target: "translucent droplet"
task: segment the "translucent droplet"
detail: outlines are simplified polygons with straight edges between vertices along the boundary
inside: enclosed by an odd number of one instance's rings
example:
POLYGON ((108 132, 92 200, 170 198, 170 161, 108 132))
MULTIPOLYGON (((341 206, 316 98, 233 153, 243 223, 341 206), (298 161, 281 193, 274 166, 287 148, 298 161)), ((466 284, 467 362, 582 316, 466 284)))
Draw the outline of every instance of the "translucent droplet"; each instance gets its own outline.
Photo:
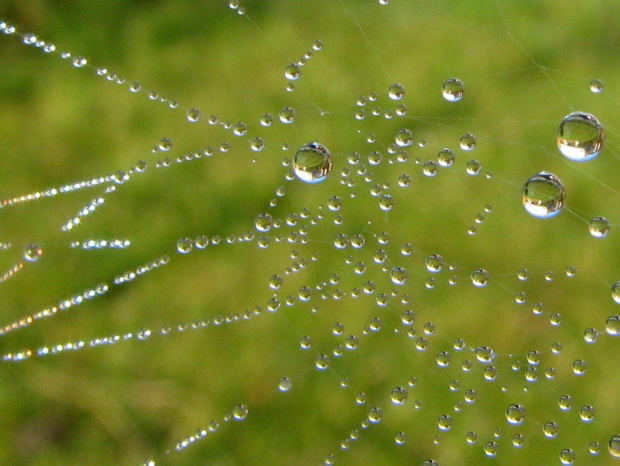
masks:
POLYGON ((488 272, 484 269, 478 269, 473 272, 472 271, 471 280, 473 285, 477 287, 483 287, 487 285, 488 281, 488 272))
POLYGON ((512 439, 512 443, 515 448, 521 448, 523 445, 525 441, 525 437, 521 434, 515 434, 512 439))
POLYGON ((428 177, 433 177, 437 174, 438 170, 437 162, 433 161, 434 160, 430 160, 425 162, 424 163, 422 169, 423 174, 428 177))
POLYGON ((270 231, 273 226, 274 221, 272 216, 267 213, 260 213, 255 219, 255 227, 258 232, 266 232, 270 231))
POLYGON ((620 281, 615 282, 611 287, 611 295, 613 300, 618 304, 620 304, 620 281))
POLYGON ((326 370, 329 366, 330 365, 330 361, 329 356, 325 355, 321 355, 317 357, 315 361, 315 365, 318 370, 326 370))
POLYGON ((36 244, 28 244, 24 250, 23 255, 24 260, 28 262, 35 262, 42 256, 43 250, 36 244))
POLYGON ((543 427, 543 434, 548 438, 554 438, 557 436, 559 429, 558 425, 554 422, 549 422, 545 423, 543 427))
POLYGON ((326 147, 317 142, 311 142, 300 147, 296 153, 294 159, 293 171, 299 179, 307 183, 317 183, 323 181, 327 177, 331 170, 332 166, 332 157, 326 147))
MULTIPOLYGON (((396 445, 400 445, 399 446, 404 444, 406 440, 406 436, 405 433, 401 432, 397 432, 394 437, 396 445)), ((379 0, 385 2, 389 0, 379 0)))
POLYGON ((285 67, 284 75, 286 79, 291 80, 296 80, 300 77, 301 71, 301 67, 296 63, 291 63, 285 67))
POLYGON ((408 273, 406 269, 399 267, 394 267, 391 272, 391 281, 396 285, 404 285, 407 281, 408 277, 408 273))
POLYGON ((443 148, 438 154, 437 159, 438 164, 443 167, 449 167, 453 165, 455 160, 455 155, 453 151, 447 148, 443 148))
POLYGON ((477 435, 475 432, 471 432, 471 431, 466 434, 466 442, 471 445, 475 444, 477 440, 477 435))
POLYGON ((566 464, 568 465, 573 464, 574 461, 576 456, 574 451, 571 449, 566 448, 566 449, 561 450, 559 457, 562 464, 566 464))
POLYGON ((393 404, 398 405, 403 405, 406 401, 408 397, 408 393, 406 389, 402 387, 395 387, 391 392, 391 400, 393 404))
POLYGON ((541 218, 550 218, 558 214, 563 207, 566 194, 564 186, 560 180, 554 175, 544 171, 530 177, 524 185, 522 191, 522 203, 527 212, 536 217, 541 218))
POLYGON ((507 409, 505 415, 507 420, 509 424, 516 425, 520 425, 524 422, 526 414, 524 407, 519 404, 511 404, 507 409))
POLYGON ((251 150, 255 152, 259 152, 263 150, 264 146, 264 142, 262 138, 258 137, 254 138, 250 141, 250 146, 251 150))
POLYGON ((388 90, 388 95, 390 99, 395 100, 401 100, 404 96, 405 91, 403 86, 399 84, 395 83, 390 86, 388 90))
POLYGON ((431 254, 426 260, 426 268, 429 272, 433 273, 437 273, 441 271, 443 267, 444 262, 442 256, 437 254, 431 254))
POLYGON ((588 161, 598 156, 602 148, 604 137, 604 131, 602 126, 598 120, 593 115, 583 112, 573 112, 565 117, 560 124, 556 136, 556 143, 561 153, 567 158, 574 161, 588 161))
POLYGON ((408 129, 405 128, 398 131, 395 136, 395 142, 398 147, 405 147, 410 146, 413 142, 413 136, 412 132, 408 129))
POLYGON ((437 423, 439 430, 444 431, 448 431, 452 428, 453 424, 453 419, 448 415, 443 414, 445 415, 442 415, 438 418, 437 423))
POLYGON ((172 146, 172 142, 169 138, 165 137, 158 142, 157 149, 160 151, 165 152, 170 150, 172 146))
POLYGON ((237 405, 233 410, 233 418, 238 421, 241 421, 245 419, 248 413, 248 408, 244 405, 237 405))
POLYGON ((237 122, 232 128, 234 135, 239 136, 244 136, 247 132, 247 125, 241 122, 237 122))
POLYGON ((476 140, 475 136, 469 133, 465 134, 464 134, 460 137, 459 144, 461 150, 466 151, 472 151, 476 146, 476 140))
POLYGON ((283 377, 279 382, 278 386, 278 390, 282 392, 287 392, 291 389, 292 385, 292 383, 290 379, 286 377, 283 377))
POLYGON ((193 123, 199 121, 201 116, 201 112, 198 109, 192 108, 187 111, 186 116, 188 121, 193 123))
POLYGON ((177 251, 181 254, 188 254, 193 248, 193 241, 189 238, 183 238, 178 240, 176 245, 177 251))
POLYGON ((610 223, 606 218, 602 217, 594 217, 589 223, 588 228, 591 235, 596 238, 602 238, 606 237, 609 232, 610 228, 610 223))
POLYGON ((593 421, 595 417, 596 411, 594 407, 589 405, 585 405, 580 408, 579 414, 580 418, 583 422, 591 422, 593 421))
POLYGON ((75 56, 72 60, 72 62, 73 66, 79 68, 85 66, 87 63, 87 59, 81 56, 75 56))
POLYGON ((481 163, 477 161, 472 159, 467 162, 466 167, 466 171, 468 175, 474 176, 479 174, 481 169, 481 163))
POLYGON ((620 435, 617 434, 612 436, 608 444, 608 450, 612 457, 616 458, 620 458, 620 435))
POLYGON ((388 195, 383 195, 380 200, 379 202, 379 206, 381 210, 387 212, 391 210, 394 202, 392 196, 388 195))
POLYGON ((272 115, 268 114, 263 114, 260 118, 260 122, 261 126, 266 127, 268 127, 272 125, 273 119, 272 115))
POLYGON ((286 124, 290 124, 294 122, 296 115, 296 113, 294 109, 290 107, 284 107, 279 113, 279 118, 282 123, 286 124))
POLYGON ((587 367, 585 361, 578 359, 573 362, 573 373, 576 375, 581 376, 585 374, 587 367))
POLYGON ((484 364, 488 364, 492 363, 495 357, 494 351, 490 348, 486 346, 480 346, 474 349, 474 353, 478 361, 484 364))
POLYGON ((464 87, 462 82, 458 79, 454 78, 451 78, 446 80, 443 84, 442 89, 442 95, 444 99, 451 102, 455 102, 461 100, 463 96, 464 91, 464 87))
POLYGON ((377 407, 374 407, 369 409, 368 413, 367 418, 370 423, 375 424, 379 423, 382 419, 383 413, 382 409, 377 407))
POLYGON ((604 87, 602 80, 598 79, 593 79, 590 83, 590 89, 592 93, 598 94, 602 92, 604 87))
POLYGON ((489 442, 485 444, 484 448, 484 452, 486 456, 492 458, 496 456, 499 450, 499 449, 498 445, 494 442, 489 442))

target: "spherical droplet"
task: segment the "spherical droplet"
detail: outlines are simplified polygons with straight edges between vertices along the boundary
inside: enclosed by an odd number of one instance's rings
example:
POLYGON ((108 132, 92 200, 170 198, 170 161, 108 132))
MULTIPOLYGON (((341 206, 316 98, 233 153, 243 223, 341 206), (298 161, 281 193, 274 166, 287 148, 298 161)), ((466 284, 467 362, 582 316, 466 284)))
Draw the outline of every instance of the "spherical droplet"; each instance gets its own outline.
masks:
POLYGON ((611 316, 606 320, 605 329, 608 335, 612 336, 616 336, 620 335, 620 315, 614 315, 612 316, 611 316))
POLYGON ((610 228, 610 224, 608 220, 604 217, 594 217, 589 223, 588 228, 591 235, 596 238, 602 238, 606 237, 609 232, 610 228))
POLYGON ((403 128, 396 133, 395 138, 395 142, 397 146, 401 147, 405 147, 410 146, 413 142, 413 134, 409 129, 403 128))
POLYGON ((507 409, 505 415, 508 422, 513 425, 520 425, 524 422, 526 414, 524 407, 519 404, 511 404, 507 409))
POLYGON ((398 405, 403 405, 406 401, 408 397, 408 393, 406 389, 402 387, 395 387, 391 392, 391 400, 393 404, 398 405))
POLYGON ((564 186, 560 180, 554 175, 544 171, 530 177, 524 185, 522 191, 522 203, 527 212, 536 217, 541 218, 550 218, 558 214, 562 209, 566 195, 564 186))
POLYGON ((296 176, 301 180, 307 183, 317 183, 323 181, 327 177, 331 170, 332 166, 332 157, 326 147, 317 142, 311 142, 300 147, 296 153, 294 159, 294 164, 293 169, 296 176))
POLYGON ((238 421, 243 421, 246 417, 248 412, 248 408, 244 405, 237 405, 233 410, 233 418, 238 421))
POLYGON ((405 91, 403 86, 399 84, 395 83, 389 87, 388 91, 388 95, 390 99, 395 100, 400 100, 403 98, 405 91))
POLYGON ((369 409, 368 413, 367 418, 370 423, 375 424, 379 423, 382 419, 383 413, 382 409, 377 407, 374 407, 369 409))
POLYGON ((186 116, 188 121, 193 123, 199 121, 201 116, 201 112, 198 109, 192 108, 187 111, 186 116))
POLYGON ((266 213, 262 213, 257 215, 255 219, 255 227, 258 232, 268 232, 272 228, 273 224, 273 218, 270 214, 266 213))
POLYGON ((438 164, 443 167, 451 167, 454 163, 455 159, 455 155, 453 151, 448 148, 444 148, 438 153, 437 160, 438 164))
POLYGON ((442 89, 442 95, 444 99, 450 102, 455 102, 461 100, 463 96, 464 91, 464 87, 462 82, 458 79, 454 78, 451 78, 446 80, 443 84, 442 89))
POLYGON ((574 461, 576 456, 574 451, 571 449, 566 448, 568 449, 563 449, 560 453, 559 457, 562 464, 566 464, 568 465, 573 464, 574 461))
POLYGON ((567 158, 574 161, 588 161, 598 156, 602 148, 604 137, 604 131, 602 126, 598 120, 593 115, 583 112, 573 112, 565 117, 560 124, 556 136, 556 143, 561 153, 567 158))
POLYGON ((620 435, 617 434, 612 436, 608 444, 608 450, 612 457, 616 458, 620 458, 620 435))
POLYGON ((580 418, 583 422, 591 422, 594 420, 596 412, 594 407, 589 405, 585 405, 580 408, 579 414, 580 418))
POLYGON ((613 300, 618 304, 620 304, 620 281, 618 281, 612 285, 611 290, 611 295, 613 300))
POLYGON ((189 238, 182 238, 177 241, 176 248, 177 246, 177 251, 181 254, 188 254, 193 248, 193 240, 189 238))
POLYGON ((278 390, 282 392, 287 392, 291 389, 292 385, 292 383, 290 379, 286 377, 283 377, 279 382, 278 386, 278 390))
POLYGON ((404 285, 407 281, 408 277, 408 273, 406 269, 399 267, 394 267, 391 272, 391 281, 396 285, 404 285))
POLYGON ((442 415, 438 418, 437 423, 439 430, 444 431, 449 431, 452 427, 453 423, 453 419, 448 415, 442 415))
POLYGON ((473 285, 477 287, 483 287, 487 285, 488 281, 488 272, 484 269, 478 269, 473 272, 472 271, 471 280, 473 285))
POLYGON ((291 63, 285 67, 284 75, 286 79, 291 80, 297 80, 300 76, 301 72, 301 68, 299 64, 295 63, 291 63))
POLYGON ((287 107, 282 109, 279 113, 279 118, 282 123, 287 124, 291 124, 295 120, 296 114, 295 110, 291 107, 287 107))
POLYGON ((440 272, 443 268, 443 264, 444 262, 442 256, 437 254, 433 254, 428 256, 426 260, 426 269, 432 273, 436 273, 440 272))
POLYGON ((593 79, 590 83, 590 89, 592 93, 598 94, 602 92, 604 87, 602 80, 598 79, 593 79))
POLYGON ((559 429, 558 425, 554 422, 549 422, 545 423, 543 427, 543 434, 548 438, 554 438, 557 436, 559 429))
POLYGON ((43 252, 41 248, 36 244, 30 244, 26 246, 26 247, 23 253, 23 257, 25 261, 32 262, 36 262, 41 256, 43 252))

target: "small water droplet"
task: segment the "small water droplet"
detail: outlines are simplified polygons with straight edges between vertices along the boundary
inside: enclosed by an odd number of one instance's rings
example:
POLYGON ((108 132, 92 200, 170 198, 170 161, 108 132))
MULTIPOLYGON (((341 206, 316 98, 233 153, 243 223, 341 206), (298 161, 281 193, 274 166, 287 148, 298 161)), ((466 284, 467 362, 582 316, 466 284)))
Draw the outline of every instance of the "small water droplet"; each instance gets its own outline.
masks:
POLYGON ((459 79, 451 78, 446 80, 443 84, 442 89, 442 95, 444 99, 450 102, 456 102, 461 100, 463 96, 464 92, 464 85, 459 79))
POLYGON ((526 414, 524 407, 519 404, 511 404, 507 409, 505 415, 507 420, 509 424, 516 425, 520 425, 524 422, 526 414))
POLYGON ((325 180, 332 168, 332 158, 327 148, 319 143, 315 142, 311 142, 299 148, 295 155, 293 170, 296 176, 301 180, 307 183, 317 183, 325 180))
POLYGON ((609 232, 610 228, 610 224, 608 220, 604 217, 594 217, 589 223, 588 228, 591 235, 596 238, 603 238, 607 236, 609 232))
POLYGON ((404 87, 398 83, 394 83, 389 87, 388 91, 388 95, 390 99, 395 100, 400 100, 404 97, 405 91, 404 87))

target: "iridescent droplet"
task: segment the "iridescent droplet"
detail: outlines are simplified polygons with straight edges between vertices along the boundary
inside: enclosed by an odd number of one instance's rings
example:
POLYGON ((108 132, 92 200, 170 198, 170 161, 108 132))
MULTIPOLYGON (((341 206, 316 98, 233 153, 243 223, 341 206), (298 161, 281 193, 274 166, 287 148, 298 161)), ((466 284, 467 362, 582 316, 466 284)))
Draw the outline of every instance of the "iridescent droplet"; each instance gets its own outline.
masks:
POLYGON ((536 217, 541 218, 550 218, 558 214, 562 209, 566 195, 564 186, 560 180, 553 174, 544 171, 530 177, 524 185, 522 191, 522 203, 527 212, 536 217))
POLYGON ((588 161, 598 156, 602 148, 604 137, 604 131, 602 126, 598 120, 593 115, 583 112, 573 112, 565 117, 560 124, 556 136, 556 143, 561 153, 568 159, 581 162, 588 161))
POLYGON ((42 256, 43 250, 36 244, 28 244, 24 250, 23 255, 24 260, 31 262, 35 262, 42 256))

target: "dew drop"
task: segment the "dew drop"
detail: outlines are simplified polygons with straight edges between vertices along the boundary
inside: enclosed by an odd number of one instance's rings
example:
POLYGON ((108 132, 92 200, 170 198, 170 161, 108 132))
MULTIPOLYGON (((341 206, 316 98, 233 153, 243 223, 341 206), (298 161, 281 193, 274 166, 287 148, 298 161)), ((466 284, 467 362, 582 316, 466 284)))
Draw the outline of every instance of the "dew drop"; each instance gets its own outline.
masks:
POLYGON ((283 377, 279 382, 278 386, 278 390, 281 392, 287 392, 291 389, 292 385, 292 383, 290 379, 286 377, 283 377))
POLYGON ((620 435, 617 434, 612 436, 608 444, 608 450, 612 457, 616 458, 620 458, 620 435))
POLYGON ((605 326, 605 330, 609 336, 616 336, 620 335, 620 315, 614 315, 609 317, 606 321, 605 326))
POLYGON ((462 82, 458 79, 454 78, 451 78, 446 80, 443 84, 442 89, 442 95, 444 99, 450 102, 456 102, 461 100, 463 96, 464 91, 464 87, 462 82))
POLYGON ((383 412, 381 408, 375 407, 369 409, 367 417, 368 421, 373 424, 377 424, 381 422, 383 416, 383 412))
POLYGON ((471 278, 472 284, 477 287, 483 287, 487 285, 488 281, 488 272, 484 269, 477 269, 472 273, 471 278))
POLYGON ((299 64, 295 63, 291 63, 285 67, 284 74, 285 78, 291 81, 296 80, 300 77, 301 72, 301 68, 299 64))
POLYGON ((602 148, 604 137, 604 131, 602 126, 598 120, 593 115, 583 112, 573 112, 565 117, 560 124, 556 136, 556 143, 561 153, 568 159, 581 162, 588 161, 598 156, 602 148))
POLYGON ((244 405, 237 405, 233 410, 233 418, 238 421, 243 421, 246 417, 248 412, 248 408, 244 405))
POLYGON ((405 128, 398 131, 395 136, 395 142, 398 147, 405 147, 410 146, 413 142, 413 136, 412 132, 408 129, 405 128))
POLYGON ((331 155, 326 147, 317 142, 312 142, 304 145, 299 148, 295 155, 293 169, 296 176, 301 180, 307 183, 317 183, 325 180, 332 168, 332 159, 331 155))
POLYGON ((453 151, 447 148, 443 148, 438 154, 437 159, 438 164, 443 167, 451 167, 454 163, 455 159, 455 155, 453 151))
POLYGON ((444 414, 439 417, 437 421, 438 429, 442 431, 448 431, 452 428, 453 424, 453 420, 451 416, 447 415, 444 414))
POLYGON ((87 63, 87 59, 82 56, 76 56, 72 59, 72 63, 74 67, 79 68, 85 66, 87 63))
POLYGON ((388 95, 390 99, 395 100, 400 100, 404 97, 405 91, 404 87, 400 84, 394 83, 389 87, 388 91, 388 95))
POLYGON ((395 387, 391 392, 391 400, 393 404, 398 405, 403 405, 406 401, 408 397, 408 393, 406 389, 402 387, 395 387))
POLYGON ((43 250, 36 244, 30 244, 26 246, 26 247, 23 253, 23 258, 28 262, 35 262, 42 256, 43 250))
POLYGON ((562 464, 566 464, 568 465, 573 464, 574 461, 576 456, 574 451, 571 449, 566 448, 568 449, 563 449, 560 453, 559 457, 562 464))
POLYGON ((176 244, 177 251, 181 254, 188 254, 193 248, 193 241, 189 238, 182 238, 184 239, 179 239, 176 244))
POLYGON ((201 112, 198 109, 192 108, 187 111, 186 116, 188 121, 194 123, 199 121, 201 116, 201 112))
POLYGON ((394 267, 391 272, 391 281, 396 285, 403 285, 407 282, 408 276, 408 271, 401 267, 394 267))
POLYGON ((519 404, 511 404, 507 409, 505 415, 507 420, 509 424, 516 425, 520 425, 524 422, 526 413, 524 408, 519 404))
POLYGON ((274 224, 273 218, 270 214, 266 213, 262 213, 257 215, 255 219, 255 227, 258 232, 266 232, 270 231, 274 224))
POLYGON ((593 93, 598 94, 602 92, 604 88, 604 86, 602 80, 598 79, 593 79, 590 83, 590 91, 593 93))
POLYGON ((609 232, 610 228, 610 224, 608 220, 604 217, 594 217, 589 223, 588 228, 591 235, 596 238, 602 238, 606 237, 609 232))
POLYGON ((614 283, 611 288, 611 296, 615 303, 620 304, 620 281, 619 281, 615 283, 614 283))
POLYGON ((555 175, 543 171, 530 177, 524 185, 522 191, 522 203, 527 212, 536 217, 541 218, 550 218, 558 214, 563 207, 566 194, 564 186, 560 180, 555 175))
POLYGON ((290 107, 284 107, 279 113, 279 118, 282 123, 286 124, 290 124, 294 122, 296 115, 296 113, 294 109, 290 107))

